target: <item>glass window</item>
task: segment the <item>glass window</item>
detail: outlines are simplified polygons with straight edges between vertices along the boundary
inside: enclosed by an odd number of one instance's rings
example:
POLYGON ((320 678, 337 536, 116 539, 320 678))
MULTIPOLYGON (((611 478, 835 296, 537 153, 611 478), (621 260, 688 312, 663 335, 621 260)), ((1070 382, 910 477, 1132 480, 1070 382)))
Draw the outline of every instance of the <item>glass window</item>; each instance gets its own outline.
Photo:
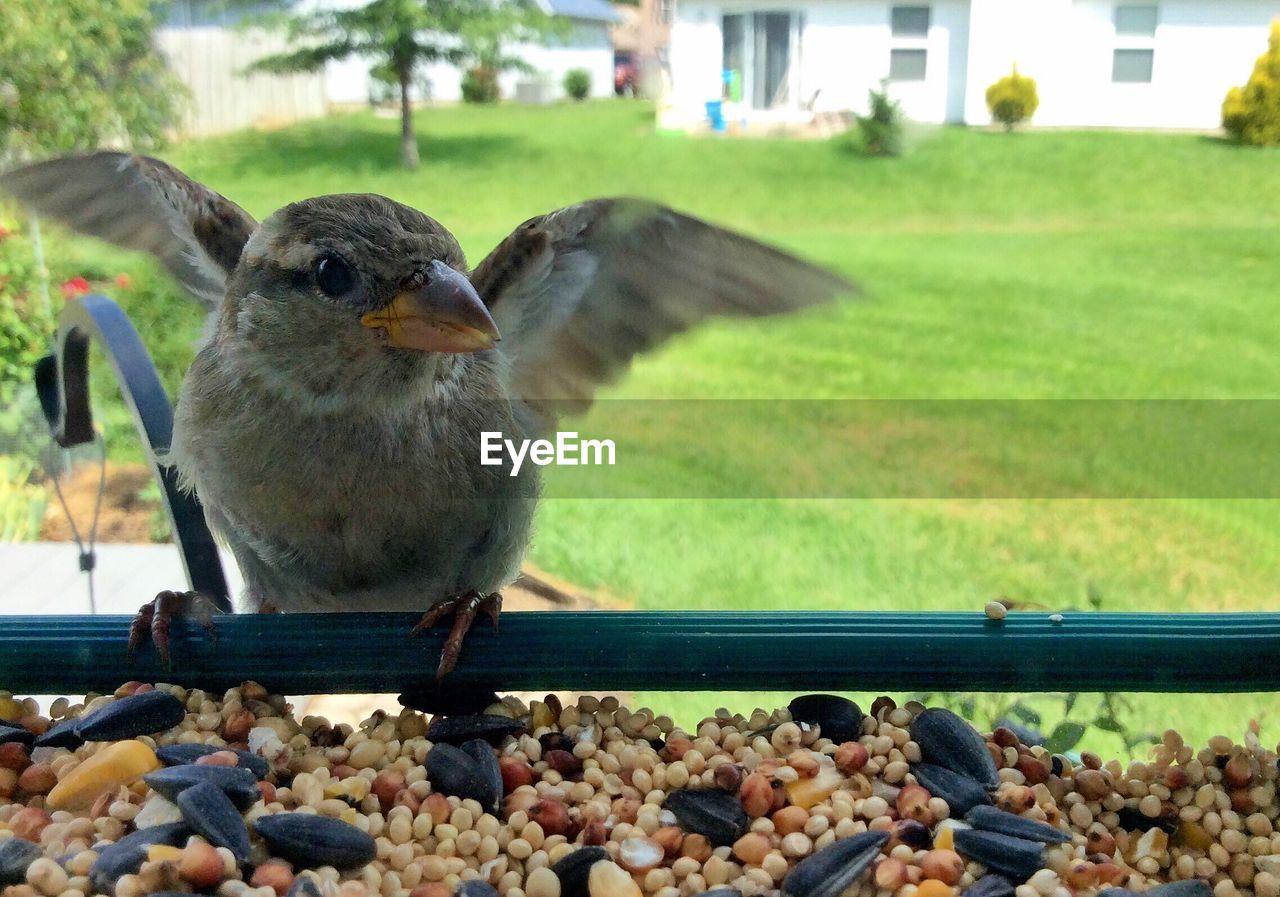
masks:
POLYGON ((891 31, 893 37, 927 37, 930 23, 930 6, 893 6, 891 10, 891 31))
POLYGON ((738 78, 742 77, 745 61, 745 34, 746 16, 742 14, 725 14, 723 18, 722 30, 723 40, 723 69, 727 71, 738 71, 738 78))
POLYGON ((889 79, 893 81, 922 81, 926 79, 927 57, 927 51, 923 49, 891 49, 889 79))
POLYGON ((1112 81, 1119 83, 1148 83, 1152 81, 1154 51, 1150 49, 1115 49, 1113 56, 1113 66, 1112 81))
POLYGON ((1115 14, 1115 26, 1117 35, 1144 36, 1151 37, 1155 35, 1158 19, 1158 7, 1154 5, 1125 5, 1116 7, 1115 14))

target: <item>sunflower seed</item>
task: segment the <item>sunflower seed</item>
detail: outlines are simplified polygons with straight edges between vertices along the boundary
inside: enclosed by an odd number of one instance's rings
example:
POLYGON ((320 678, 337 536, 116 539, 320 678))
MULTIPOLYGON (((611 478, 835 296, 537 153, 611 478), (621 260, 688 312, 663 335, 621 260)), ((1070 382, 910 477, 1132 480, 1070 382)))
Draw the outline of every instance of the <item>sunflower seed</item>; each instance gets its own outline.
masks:
POLYGON ((672 812, 683 829, 705 836, 716 846, 730 845, 747 832, 750 821, 737 796, 716 790, 678 790, 668 793, 664 806, 672 812))
POLYGON ((991 797, 983 786, 969 777, 946 768, 926 763, 919 763, 911 765, 911 771, 919 784, 929 791, 932 796, 940 797, 947 803, 953 817, 961 816, 977 805, 991 804, 991 797))
POLYGON ((524 731, 524 724, 510 718, 493 714, 467 714, 435 719, 428 727, 426 738, 434 743, 443 743, 456 746, 480 737, 494 746, 499 746, 508 737, 524 731))
POLYGON ((996 873, 988 873, 963 892, 962 897, 1014 897, 1015 891, 1015 885, 1008 878, 996 873))
POLYGON ((150 846, 155 845, 181 846, 193 833, 192 829, 183 822, 155 826, 134 832, 103 848, 90 870, 90 876, 93 883, 99 890, 110 892, 118 878, 123 875, 137 872, 146 858, 150 846))
POLYGON ((477 773, 482 777, 493 798, 491 803, 480 802, 486 809, 497 814, 503 790, 501 770, 492 747, 485 740, 477 738, 462 744, 460 750, 475 760, 477 773))
POLYGON ((930 708, 917 715, 909 726, 912 739, 919 745, 923 761, 963 774, 989 788, 996 788, 999 783, 999 776, 985 741, 969 723, 954 713, 944 708, 930 708))
POLYGON ((245 810, 258 800, 261 795, 254 772, 243 767, 229 767, 191 764, 164 768, 143 776, 143 781, 154 790, 176 804, 180 792, 201 783, 208 783, 220 788, 238 809, 245 810))
POLYGON ((254 828, 267 844, 272 853, 296 865, 312 868, 328 864, 341 871, 361 867, 376 857, 376 846, 372 837, 354 826, 337 819, 308 813, 288 812, 258 817, 254 823, 254 828))
POLYGON ((176 766, 193 764, 202 757, 216 752, 229 751, 237 756, 239 766, 250 769, 258 779, 266 778, 271 770, 265 759, 247 751, 226 747, 220 748, 212 745, 200 743, 183 743, 163 746, 156 749, 156 756, 167 766, 176 766))
POLYGON ((0 722, 0 744, 11 743, 19 743, 30 748, 36 740, 36 736, 31 732, 21 727, 0 722))
POLYGON ((486 881, 478 879, 471 879, 459 883, 454 893, 456 897, 499 897, 499 891, 486 881))
POLYGON ((1042 844, 998 833, 973 829, 957 829, 954 833, 955 851, 986 866, 989 870, 1005 875, 1016 882, 1023 882, 1044 866, 1044 852, 1042 844))
POLYGON ((15 837, 0 842, 0 886, 16 885, 25 882, 26 871, 32 863, 43 855, 40 845, 15 837))
POLYGON ((445 742, 433 746, 427 755, 425 765, 428 779, 435 791, 462 799, 476 799, 483 807, 492 808, 501 798, 501 777, 499 773, 496 791, 490 770, 482 766, 473 755, 445 742))
POLYGON ((1025 818, 999 809, 993 806, 981 805, 972 808, 965 816, 965 820, 977 829, 1045 843, 1066 843, 1071 841, 1071 835, 1043 822, 1025 818))
POLYGON ((597 862, 603 861, 612 862, 609 853, 605 848, 597 846, 585 846, 574 850, 549 867, 561 882, 561 897, 588 897, 588 880, 591 867, 597 862))
POLYGON ((153 691, 124 697, 79 720, 76 729, 77 734, 86 741, 117 741, 162 732, 180 723, 185 719, 186 711, 182 702, 168 692, 153 691))
POLYGON ((1207 882, 1199 879, 1189 879, 1158 885, 1146 892, 1147 897, 1211 897, 1213 889, 1207 882))
POLYGON ((250 847, 248 833, 242 817, 228 796, 216 785, 204 782, 185 789, 178 794, 176 801, 186 823, 213 845, 227 848, 241 864, 248 862, 250 847))
POLYGON ((788 706, 794 721, 818 725, 822 736, 836 743, 857 740, 861 734, 861 727, 864 715, 856 703, 846 698, 827 694, 814 694, 796 697, 788 706))
POLYGON ((836 897, 858 879, 870 866, 889 839, 888 832, 865 832, 849 838, 837 841, 800 862, 783 879, 781 890, 784 897, 836 897))
POLYGON ((61 721, 47 730, 44 734, 36 738, 34 742, 34 747, 66 748, 73 751, 84 743, 84 738, 79 735, 77 728, 79 719, 67 719, 61 721))

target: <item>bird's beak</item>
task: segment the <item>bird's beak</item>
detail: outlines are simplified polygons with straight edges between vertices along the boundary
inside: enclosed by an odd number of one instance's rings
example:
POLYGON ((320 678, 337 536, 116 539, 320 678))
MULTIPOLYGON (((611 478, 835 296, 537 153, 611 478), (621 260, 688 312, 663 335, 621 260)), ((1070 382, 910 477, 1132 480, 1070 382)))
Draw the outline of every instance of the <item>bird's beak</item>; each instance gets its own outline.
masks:
POLYGON ((443 353, 469 353, 493 348, 500 337, 495 323, 467 277, 437 259, 432 264, 426 283, 415 289, 398 293, 388 305, 360 317, 363 327, 384 331, 387 345, 400 348, 443 353))

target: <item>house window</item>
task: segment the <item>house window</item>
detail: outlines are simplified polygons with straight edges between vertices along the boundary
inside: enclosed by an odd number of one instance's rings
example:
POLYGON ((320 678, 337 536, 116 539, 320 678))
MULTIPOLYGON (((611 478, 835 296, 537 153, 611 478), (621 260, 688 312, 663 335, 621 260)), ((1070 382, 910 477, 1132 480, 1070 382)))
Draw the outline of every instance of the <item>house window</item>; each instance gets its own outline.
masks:
POLYGON ((722 17, 723 52, 727 97, 756 109, 795 108, 798 77, 799 38, 802 22, 799 14, 782 10, 727 14, 722 17))
POLYGON ((926 79, 927 59, 927 51, 923 49, 902 49, 896 48, 891 50, 889 77, 890 81, 922 81, 926 79))
POLYGON ((1158 6, 1153 4, 1135 5, 1124 4, 1116 6, 1114 19, 1116 39, 1116 44, 1113 50, 1112 83, 1150 83, 1153 79, 1155 39, 1158 22, 1158 6))
POLYGON ((1118 49, 1114 51, 1113 58, 1112 81, 1116 83, 1150 83, 1152 78, 1154 51, 1149 49, 1118 49))
POLYGON ((1128 6, 1117 6, 1115 13, 1115 28, 1118 36, 1133 36, 1154 37, 1158 20, 1158 7, 1154 5, 1128 6))
POLYGON ((930 6, 894 6, 891 10, 891 33, 894 38, 909 37, 927 38, 930 22, 930 6))
POLYGON ((675 0, 659 0, 658 7, 658 21, 662 24, 671 24, 674 20, 674 14, 675 0))
POLYGON ((888 77, 890 81, 899 82, 925 81, 927 71, 927 42, 931 19, 931 7, 922 5, 895 5, 890 8, 890 24, 891 42, 888 77))

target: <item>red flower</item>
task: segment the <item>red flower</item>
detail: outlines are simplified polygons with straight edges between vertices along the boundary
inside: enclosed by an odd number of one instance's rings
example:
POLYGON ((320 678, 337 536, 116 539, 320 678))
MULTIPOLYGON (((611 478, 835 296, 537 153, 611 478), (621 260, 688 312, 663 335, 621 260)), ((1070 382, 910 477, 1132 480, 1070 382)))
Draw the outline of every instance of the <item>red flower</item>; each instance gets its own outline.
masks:
POLYGON ((61 290, 65 299, 69 299, 86 294, 92 289, 89 283, 83 276, 76 276, 66 281, 61 284, 61 290))
POLYGON ((4 225, 0 223, 0 240, 6 239, 12 235, 13 231, 4 225))
POLYGON ((115 285, 121 289, 128 289, 132 284, 131 278, 125 273, 119 273, 114 279, 115 285))

